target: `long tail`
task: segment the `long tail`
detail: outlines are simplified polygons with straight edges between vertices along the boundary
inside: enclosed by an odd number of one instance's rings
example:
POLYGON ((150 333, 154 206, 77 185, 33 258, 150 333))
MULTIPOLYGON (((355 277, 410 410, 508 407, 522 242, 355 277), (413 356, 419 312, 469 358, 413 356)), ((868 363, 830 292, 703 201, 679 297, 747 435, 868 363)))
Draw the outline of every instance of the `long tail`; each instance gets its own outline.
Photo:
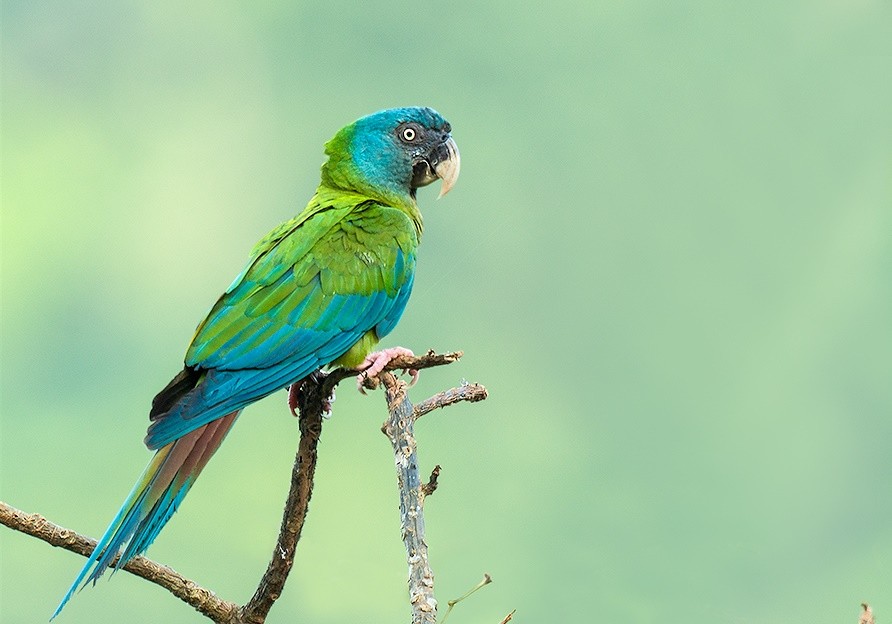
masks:
POLYGON ((211 456, 217 449, 240 412, 236 411, 207 424, 160 448, 136 484, 51 618, 56 617, 77 589, 97 580, 112 563, 123 545, 127 544, 114 569, 121 568, 131 559, 146 550, 173 514, 211 456))

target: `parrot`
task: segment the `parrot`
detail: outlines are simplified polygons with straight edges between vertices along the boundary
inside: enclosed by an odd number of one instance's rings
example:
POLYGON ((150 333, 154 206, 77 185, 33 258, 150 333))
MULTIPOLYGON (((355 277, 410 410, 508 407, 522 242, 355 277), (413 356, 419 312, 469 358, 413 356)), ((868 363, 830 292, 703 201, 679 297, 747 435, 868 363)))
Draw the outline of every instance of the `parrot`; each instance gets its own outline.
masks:
POLYGON ((145 446, 156 452, 52 616, 58 615, 77 589, 96 582, 120 552, 117 569, 147 549, 168 522, 245 407, 281 389, 295 390, 300 381, 326 367, 349 367, 363 372, 362 378, 377 375, 392 358, 412 353, 400 347, 373 352, 378 341, 394 329, 405 308, 413 286, 418 246, 424 226, 415 191, 439 179, 441 198, 454 187, 460 171, 460 155, 449 122, 428 106, 385 109, 360 118, 339 130, 326 145, 320 183, 306 207, 294 218, 279 225, 256 244, 244 268, 198 326, 185 356, 184 367, 152 400, 145 446))

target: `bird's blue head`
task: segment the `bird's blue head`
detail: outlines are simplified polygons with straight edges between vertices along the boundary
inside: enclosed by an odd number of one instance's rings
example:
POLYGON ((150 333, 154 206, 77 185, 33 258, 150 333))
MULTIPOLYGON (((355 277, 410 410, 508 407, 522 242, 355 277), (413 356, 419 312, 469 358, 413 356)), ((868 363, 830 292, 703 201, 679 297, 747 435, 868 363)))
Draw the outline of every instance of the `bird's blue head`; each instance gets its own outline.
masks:
POLYGON ((451 134, 451 125, 434 110, 424 107, 410 107, 383 110, 364 117, 341 129, 326 145, 328 160, 322 167, 322 182, 328 186, 357 192, 386 201, 414 201, 416 189, 429 184, 438 178, 442 180, 441 196, 450 190, 458 177, 460 166, 460 155, 451 134))

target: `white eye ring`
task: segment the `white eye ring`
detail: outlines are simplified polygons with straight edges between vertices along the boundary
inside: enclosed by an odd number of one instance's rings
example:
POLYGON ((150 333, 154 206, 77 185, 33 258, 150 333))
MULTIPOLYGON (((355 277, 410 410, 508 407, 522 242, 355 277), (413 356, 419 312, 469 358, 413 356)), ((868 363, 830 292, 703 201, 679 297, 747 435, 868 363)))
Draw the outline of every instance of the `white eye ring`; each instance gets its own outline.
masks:
POLYGON ((409 142, 413 141, 416 137, 416 132, 414 128, 410 127, 403 128, 401 135, 403 140, 409 142))

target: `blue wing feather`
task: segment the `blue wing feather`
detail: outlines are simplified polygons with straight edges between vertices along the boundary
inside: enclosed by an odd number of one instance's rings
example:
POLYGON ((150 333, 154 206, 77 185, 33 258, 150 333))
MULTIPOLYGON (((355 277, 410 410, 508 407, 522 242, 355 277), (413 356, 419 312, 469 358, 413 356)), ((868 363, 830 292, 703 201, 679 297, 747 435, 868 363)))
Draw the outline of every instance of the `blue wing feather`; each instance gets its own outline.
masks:
POLYGON ((394 300, 393 304, 383 318, 375 326, 376 332, 379 338, 383 337, 391 332, 398 322, 407 304, 412 288, 414 280, 414 275, 410 274, 394 300))
POLYGON ((402 212, 377 205, 377 218, 365 217, 352 220, 351 210, 330 210, 316 218, 309 219, 274 240, 273 246, 256 255, 227 293, 222 296, 198 330, 186 358, 186 365, 206 372, 200 383, 151 424, 145 441, 149 448, 157 449, 199 427, 292 384, 345 354, 370 330, 379 338, 393 330, 405 307, 412 287, 415 263, 414 226, 402 212), (393 221, 384 231, 400 233, 386 237, 362 235, 362 224, 379 227, 387 220, 393 221), (341 236, 336 246, 331 243, 331 236, 341 236), (407 244, 405 232, 410 232, 413 244, 407 244))

